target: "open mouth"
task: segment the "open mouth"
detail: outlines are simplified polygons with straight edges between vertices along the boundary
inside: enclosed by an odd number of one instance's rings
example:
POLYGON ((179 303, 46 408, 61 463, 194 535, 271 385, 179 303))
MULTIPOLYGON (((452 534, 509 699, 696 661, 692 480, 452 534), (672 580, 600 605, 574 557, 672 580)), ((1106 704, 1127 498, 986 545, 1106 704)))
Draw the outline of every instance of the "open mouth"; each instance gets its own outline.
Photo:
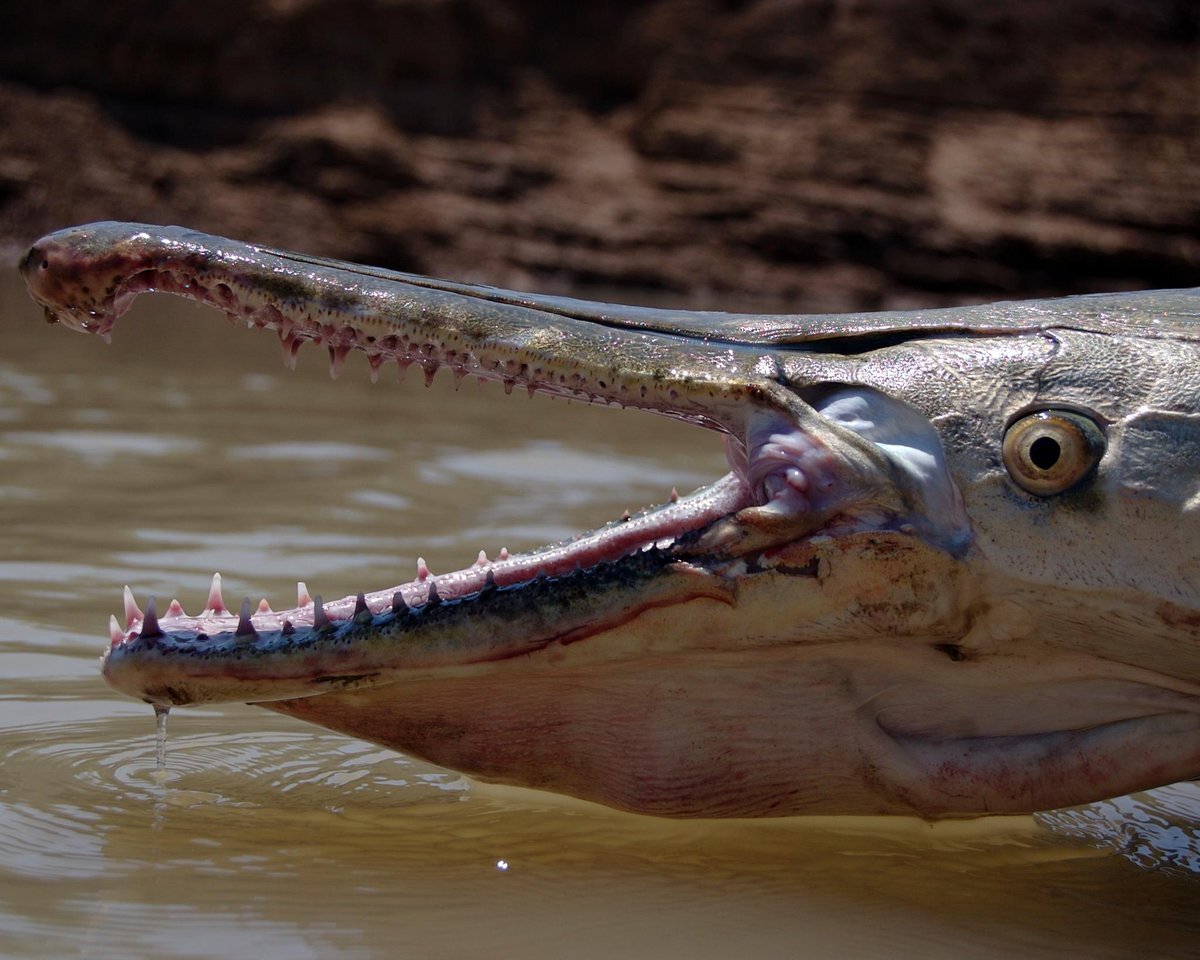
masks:
MULTIPOLYGON (((434 576, 421 560, 411 581, 326 602, 298 583, 296 605, 280 610, 243 600, 237 610, 228 607, 216 575, 202 611, 189 616, 178 601, 139 605, 127 588, 122 615, 112 618, 104 672, 114 686, 148 699, 143 668, 161 658, 219 672, 232 663, 256 663, 261 685, 220 698, 243 699, 297 696, 275 664, 291 679, 375 677, 371 664, 392 654, 370 647, 410 636, 474 629, 507 616, 506 636, 524 632, 542 643, 587 635, 645 606, 728 592, 727 581, 778 565, 778 550, 820 532, 832 535, 866 529, 909 531, 957 549, 965 542, 966 517, 928 421, 899 402, 871 389, 824 385, 801 395, 781 381, 772 358, 756 346, 675 331, 651 310, 649 323, 605 316, 604 306, 518 295, 253 247, 172 228, 101 224, 62 232, 39 242, 20 265, 28 285, 50 320, 106 337, 137 295, 153 291, 173 293, 214 307, 250 327, 275 331, 289 367, 307 342, 326 348, 335 377, 352 349, 364 353, 373 379, 385 365, 421 368, 428 383, 441 370, 538 392, 612 406, 641 408, 722 432, 732 472, 710 485, 567 541, 518 555, 479 556, 471 566, 434 576), (546 596, 568 597, 586 588, 589 602, 536 605, 546 596), (356 650, 358 666, 328 654, 339 647, 356 650)), ((489 658, 530 649, 524 638, 474 655, 489 658)), ((168 689, 165 681, 155 689, 174 703, 197 700, 196 690, 168 689)), ((441 650, 443 662, 473 662, 462 650, 441 650)))

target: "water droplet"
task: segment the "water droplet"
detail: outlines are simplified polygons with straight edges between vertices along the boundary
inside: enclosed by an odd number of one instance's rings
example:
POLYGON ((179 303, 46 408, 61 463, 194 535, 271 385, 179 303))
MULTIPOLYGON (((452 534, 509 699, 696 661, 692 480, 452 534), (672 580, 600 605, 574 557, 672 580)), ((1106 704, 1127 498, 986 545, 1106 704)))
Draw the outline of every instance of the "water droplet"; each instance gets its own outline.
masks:
POLYGON ((169 705, 153 704, 156 721, 156 774, 161 777, 166 774, 166 763, 167 722, 170 709, 169 705))
POLYGON ((509 867, 508 860, 501 859, 496 861, 496 868, 502 872, 507 871, 509 867))

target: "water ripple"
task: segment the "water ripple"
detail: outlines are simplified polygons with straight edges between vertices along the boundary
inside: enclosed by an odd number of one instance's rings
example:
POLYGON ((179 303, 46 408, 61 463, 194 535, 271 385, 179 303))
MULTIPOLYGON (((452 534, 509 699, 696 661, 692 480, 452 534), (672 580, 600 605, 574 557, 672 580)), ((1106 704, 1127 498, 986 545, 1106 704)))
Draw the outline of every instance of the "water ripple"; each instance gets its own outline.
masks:
MULTIPOLYGON (((124 718, 95 719, 94 713, 111 710, 112 704, 74 701, 56 719, 6 731, 7 748, 0 762, 0 848, 0 861, 8 871, 36 879, 96 876, 115 867, 104 848, 112 813, 134 817, 173 808, 218 807, 264 808, 297 807, 335 812, 351 802, 356 808, 453 802, 462 797, 467 785, 458 775, 423 769, 398 755, 371 745, 320 732, 233 729, 169 735, 166 771, 157 771, 150 715, 147 708, 144 736, 109 736, 103 727, 129 726, 124 718), (48 805, 19 787, 42 782, 56 784, 55 800, 48 805), (77 715, 69 728, 64 721, 69 714, 77 715)), ((245 726, 245 717, 204 716, 206 725, 245 726)))
POLYGON ((1144 793, 1120 797, 1078 808, 1048 812, 1037 816, 1040 822, 1061 835, 1076 838, 1117 853, 1144 869, 1182 875, 1200 879, 1200 784, 1192 782, 1179 784, 1144 793))

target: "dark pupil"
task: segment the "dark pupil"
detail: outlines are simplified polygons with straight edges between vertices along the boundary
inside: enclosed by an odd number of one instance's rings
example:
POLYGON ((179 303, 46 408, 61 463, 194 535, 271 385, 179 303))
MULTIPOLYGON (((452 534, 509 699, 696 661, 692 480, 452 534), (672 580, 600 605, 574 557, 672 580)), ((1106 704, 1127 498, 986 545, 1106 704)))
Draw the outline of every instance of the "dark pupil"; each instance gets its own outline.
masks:
POLYGON ((1050 437, 1040 437, 1034 440, 1029 449, 1029 456, 1032 463, 1041 470, 1050 470, 1058 461, 1061 454, 1061 449, 1058 441, 1050 437))

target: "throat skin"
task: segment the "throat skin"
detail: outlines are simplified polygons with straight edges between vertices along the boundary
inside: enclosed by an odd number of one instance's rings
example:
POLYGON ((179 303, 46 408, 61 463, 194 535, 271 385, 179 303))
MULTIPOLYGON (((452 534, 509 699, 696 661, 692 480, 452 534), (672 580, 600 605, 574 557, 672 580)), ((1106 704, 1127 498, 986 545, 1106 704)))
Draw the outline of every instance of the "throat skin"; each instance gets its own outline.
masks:
POLYGON ((193 299, 279 339, 285 364, 313 345, 327 351, 335 376, 349 351, 363 352, 370 368, 450 374, 611 407, 643 409, 719 435, 731 472, 707 486, 558 544, 488 557, 436 577, 419 561, 415 578, 325 602, 299 583, 295 605, 226 604, 218 576, 201 608, 138 602, 131 590, 110 626, 102 670, 112 687, 157 706, 246 701, 493 781, 566 793, 630 811, 673 817, 750 817, 810 814, 915 814, 928 818, 1037 811, 1200 776, 1200 289, 838 316, 758 315, 659 310, 515 292, 383 270, 169 227, 103 222, 65 229, 35 242, 19 265, 31 294, 55 324, 108 338, 136 295, 159 291, 193 299), (1034 478, 1010 444, 1050 423, 1060 432, 1042 436, 1034 478))
MULTIPOLYGON (((995 636, 1013 609, 989 616, 949 607, 933 615, 920 603, 934 582, 970 577, 962 565, 939 563, 892 543, 863 541, 850 550, 844 542, 821 557, 825 575, 813 578, 802 601, 789 574, 760 577, 734 598, 702 597, 645 611, 619 628, 513 660, 416 674, 396 681, 385 700, 374 691, 346 691, 261 704, 269 709, 376 742, 481 779, 568 794, 628 811, 675 817, 758 817, 823 814, 954 816, 1027 812, 1145 788, 1162 781, 1178 763, 1200 763, 1200 686, 1063 651, 1043 640, 995 636), (888 596, 864 597, 854 582, 885 552, 894 578, 888 596), (1187 757, 1165 756, 1161 743, 1182 740, 1193 745, 1187 757)), ((964 583, 965 593, 979 597, 978 584, 964 583)))

